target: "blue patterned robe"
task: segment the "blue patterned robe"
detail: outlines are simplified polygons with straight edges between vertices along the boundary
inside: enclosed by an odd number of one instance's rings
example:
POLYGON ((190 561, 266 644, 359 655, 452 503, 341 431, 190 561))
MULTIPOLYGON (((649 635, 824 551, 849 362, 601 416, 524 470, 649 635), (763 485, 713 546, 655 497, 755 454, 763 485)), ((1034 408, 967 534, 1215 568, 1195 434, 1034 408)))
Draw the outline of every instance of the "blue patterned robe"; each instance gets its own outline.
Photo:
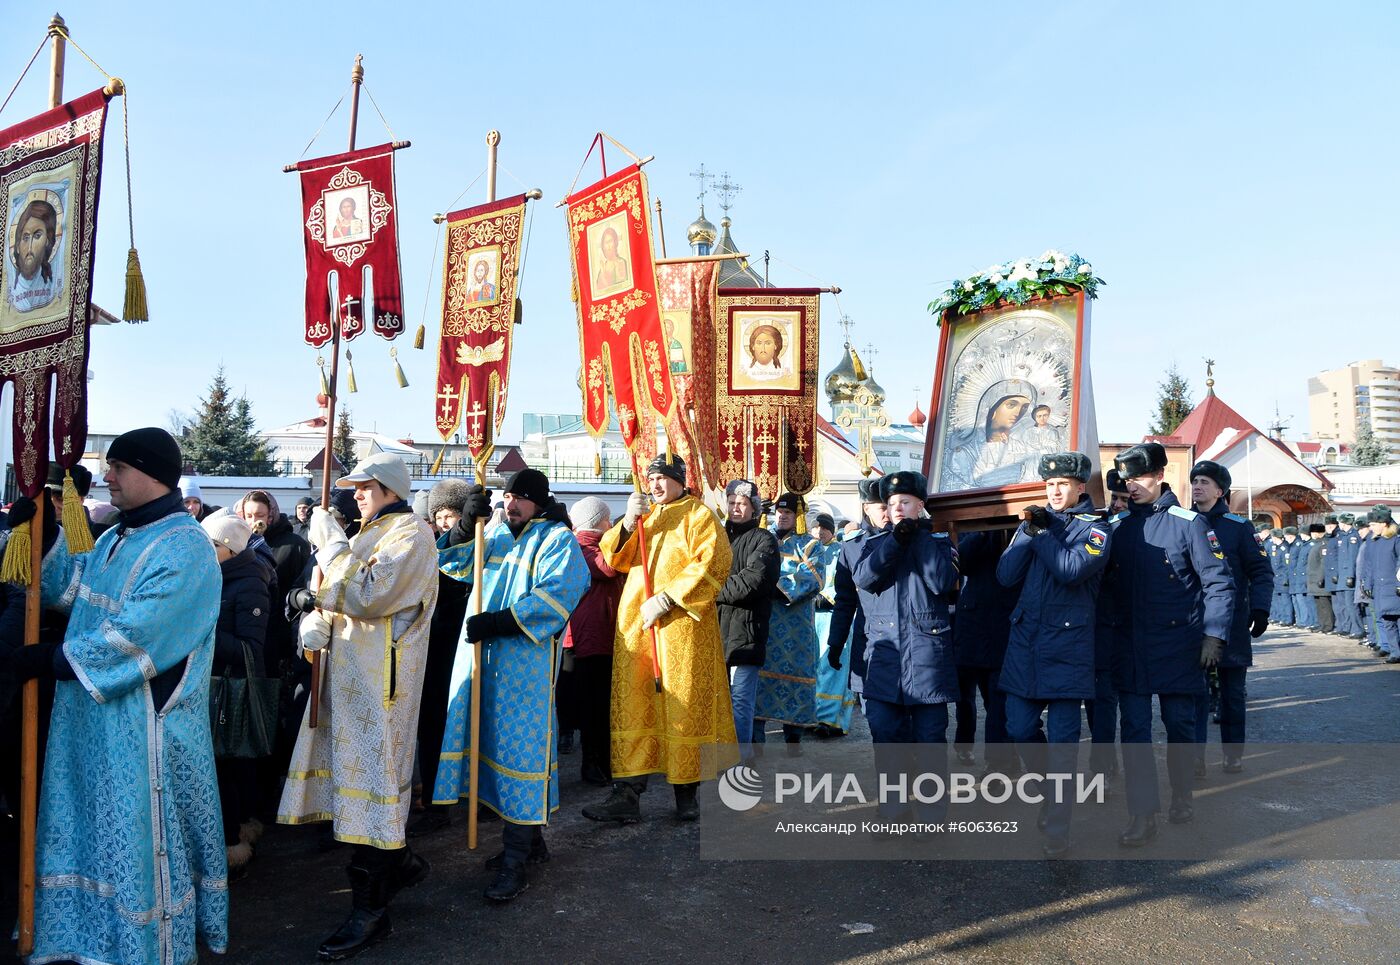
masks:
POLYGON ((824 575, 819 557, 820 543, 812 535, 794 533, 779 541, 781 564, 776 596, 773 604, 764 668, 760 671, 755 717, 795 725, 814 725, 817 721, 816 684, 818 649, 814 620, 814 600, 822 587, 824 575))
POLYGON ((209 722, 209 681, 222 578, 208 537, 193 517, 179 511, 142 527, 104 532, 90 553, 71 556, 62 537, 46 557, 41 574, 44 605, 70 612, 63 650, 78 679, 56 683, 38 822, 35 963, 67 959, 103 963, 183 965, 197 961, 196 939, 219 953, 226 949, 228 901, 225 853, 209 722), (154 707, 150 679, 187 659, 182 676, 164 707, 154 707))
MULTIPOLYGON (((815 625, 819 650, 817 665, 816 706, 817 720, 843 732, 848 731, 856 699, 849 687, 849 671, 851 649, 849 635, 841 656, 841 666, 839 670, 832 668, 828 661, 828 639, 832 610, 815 612, 815 625)), ((825 545, 819 543, 814 555, 823 572, 824 581, 820 596, 834 605, 836 568, 842 545, 839 539, 825 545)))
MULTIPOLYGON (((536 518, 528 522, 517 539, 504 523, 487 532, 482 612, 510 609, 524 633, 484 642, 481 690, 479 800, 504 818, 516 824, 545 824, 559 802, 554 689, 560 662, 559 639, 570 615, 590 585, 590 574, 578 542, 565 524, 536 518)), ((474 648, 466 639, 464 624, 451 677, 448 718, 433 795, 434 804, 453 804, 469 794, 471 680, 474 648)), ((438 550, 441 572, 464 583, 472 582, 474 544, 469 542, 438 550)))

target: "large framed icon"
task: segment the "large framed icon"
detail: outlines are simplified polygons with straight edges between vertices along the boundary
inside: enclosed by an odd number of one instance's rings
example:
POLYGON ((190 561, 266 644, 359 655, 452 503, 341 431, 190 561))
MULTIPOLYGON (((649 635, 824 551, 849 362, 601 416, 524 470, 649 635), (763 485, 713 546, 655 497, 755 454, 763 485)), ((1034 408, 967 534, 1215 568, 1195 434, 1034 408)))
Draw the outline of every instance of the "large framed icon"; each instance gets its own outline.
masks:
POLYGON ((1041 454, 1067 450, 1085 451, 1097 466, 1090 490, 1101 501, 1096 423, 1088 365, 1089 305, 1083 291, 1068 295, 1018 305, 1003 305, 958 317, 946 315, 942 321, 923 466, 930 486, 929 508, 941 522, 1004 521, 1026 506, 1044 502, 1044 486, 1037 471, 1041 454))

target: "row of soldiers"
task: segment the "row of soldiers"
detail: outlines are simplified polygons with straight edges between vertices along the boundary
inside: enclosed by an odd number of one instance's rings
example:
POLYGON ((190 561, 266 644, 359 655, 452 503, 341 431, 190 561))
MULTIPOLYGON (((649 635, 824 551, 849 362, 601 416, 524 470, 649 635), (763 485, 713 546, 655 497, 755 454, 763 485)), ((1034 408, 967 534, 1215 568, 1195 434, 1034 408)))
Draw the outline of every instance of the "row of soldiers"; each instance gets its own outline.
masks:
POLYGON ((1350 513, 1330 514, 1307 527, 1260 528, 1261 537, 1268 537, 1267 550, 1276 575, 1270 613, 1271 622, 1350 638, 1369 646, 1390 664, 1400 663, 1400 632, 1396 628, 1400 613, 1400 599, 1394 591, 1397 566, 1396 528, 1390 508, 1379 504, 1360 517, 1350 513))

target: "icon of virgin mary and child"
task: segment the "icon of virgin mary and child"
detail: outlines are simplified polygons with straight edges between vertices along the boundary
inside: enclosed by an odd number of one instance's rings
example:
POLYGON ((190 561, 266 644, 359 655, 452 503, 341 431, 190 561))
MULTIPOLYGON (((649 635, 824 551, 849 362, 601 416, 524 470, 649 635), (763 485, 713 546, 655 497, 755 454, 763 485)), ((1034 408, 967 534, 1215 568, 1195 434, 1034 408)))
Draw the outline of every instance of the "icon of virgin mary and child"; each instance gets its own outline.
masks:
POLYGON ((945 452, 945 464, 940 487, 943 492, 1006 486, 1036 480, 1040 454, 1063 450, 1063 430, 1050 425, 1051 407, 1040 403, 1037 390, 1032 383, 1019 379, 997 381, 981 394, 973 425, 950 432, 945 452))

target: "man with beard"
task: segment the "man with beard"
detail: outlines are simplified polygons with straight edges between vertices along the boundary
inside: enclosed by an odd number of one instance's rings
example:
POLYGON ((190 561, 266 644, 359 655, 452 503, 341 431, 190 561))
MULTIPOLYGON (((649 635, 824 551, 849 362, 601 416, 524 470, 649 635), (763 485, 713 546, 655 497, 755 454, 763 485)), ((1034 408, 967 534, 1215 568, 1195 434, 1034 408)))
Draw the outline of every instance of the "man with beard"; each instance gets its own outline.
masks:
POLYGON ((58 215, 53 203, 37 197, 29 203, 15 221, 11 258, 16 270, 10 290, 10 300, 18 312, 27 312, 47 306, 57 300, 63 288, 63 266, 61 261, 53 262, 58 242, 58 215))
MULTIPOLYGON (((468 796, 470 743, 469 723, 475 643, 481 643, 479 801, 503 818, 501 853, 487 861, 487 868, 498 872, 483 897, 496 902, 510 901, 528 888, 525 865, 549 860, 542 830, 559 802, 554 686, 561 659, 560 638, 570 615, 590 585, 589 572, 565 509, 550 493, 546 475, 528 467, 513 474, 504 488, 505 523, 490 527, 486 537, 480 613, 467 612, 452 671, 449 712, 433 795, 434 804, 450 804, 468 796)), ((438 552, 441 572, 468 585, 473 580, 475 522, 492 514, 489 492, 473 485, 463 505, 461 517, 438 552)))
POLYGON ((790 492, 782 494, 774 505, 775 536, 778 541, 780 565, 779 577, 773 592, 773 606, 770 616, 769 637, 755 705, 755 728, 751 739, 760 746, 766 741, 764 732, 767 721, 780 722, 788 756, 798 756, 803 730, 816 725, 816 667, 818 655, 813 603, 822 587, 821 569, 816 555, 819 545, 813 536, 797 530, 797 521, 807 510, 802 496, 790 492))
POLYGON ((680 457, 663 453, 647 465, 646 483, 651 499, 641 493, 631 494, 624 518, 604 535, 599 545, 604 558, 613 569, 627 574, 619 609, 612 682, 612 794, 603 802, 583 808, 583 816, 599 822, 634 823, 640 819, 639 795, 645 791, 651 773, 662 773, 675 790, 676 817, 683 822, 699 819, 698 784, 734 762, 736 739, 715 602, 730 570, 731 551, 713 512, 685 491, 686 468, 680 457), (648 555, 644 560, 639 547, 644 534, 648 555))
MULTIPOLYGON (((1109 557, 1111 529, 1095 511, 1085 489, 1093 467, 1087 455, 1073 451, 1042 455, 1038 471, 1045 482, 1047 506, 1032 506, 996 569, 999 582, 1006 587, 1022 587, 1017 610, 1012 614, 1010 635, 998 684, 1005 693, 1007 729, 1032 775, 1076 773, 1081 702, 1095 697, 1095 655, 1094 614, 1101 576, 1109 557)), ((1053 858, 1068 854, 1073 802, 1062 783, 1045 790, 1037 826, 1045 832, 1044 855, 1053 858)))
POLYGON ((758 526, 757 511, 758 491, 754 484, 746 480, 733 480, 726 486, 727 518, 725 525, 732 557, 729 575, 716 600, 729 676, 734 723, 742 758, 746 760, 752 756, 755 705, 759 684, 759 675, 765 661, 772 606, 779 575, 778 541, 771 532, 758 526))

